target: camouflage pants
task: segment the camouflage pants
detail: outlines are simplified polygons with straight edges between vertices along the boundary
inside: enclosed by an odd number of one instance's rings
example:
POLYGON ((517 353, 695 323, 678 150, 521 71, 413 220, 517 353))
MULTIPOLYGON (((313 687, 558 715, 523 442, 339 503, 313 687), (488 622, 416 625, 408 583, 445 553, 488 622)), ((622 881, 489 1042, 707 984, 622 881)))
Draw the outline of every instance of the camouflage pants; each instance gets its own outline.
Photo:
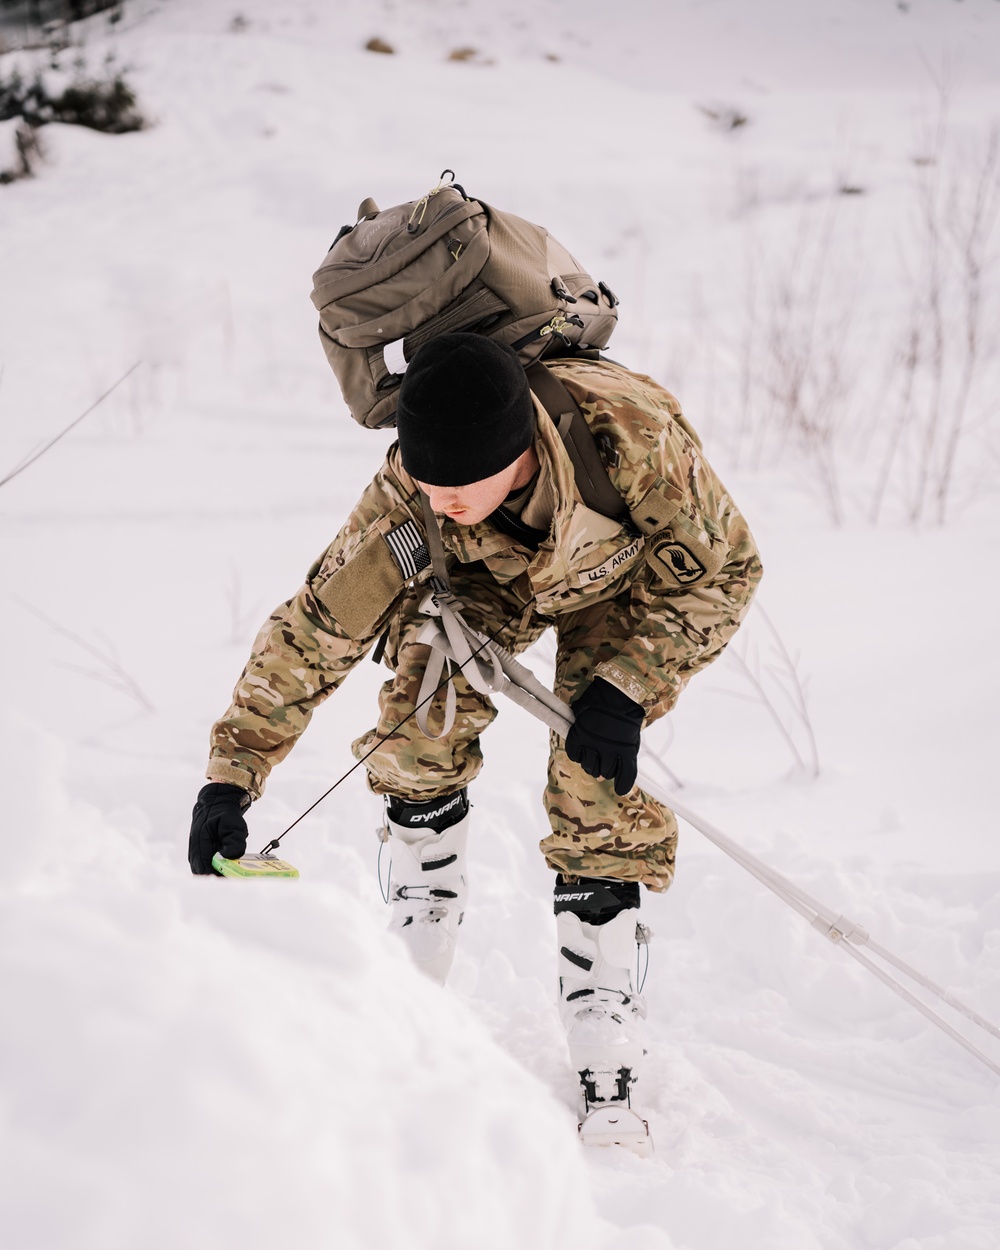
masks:
MULTIPOLYGON (((453 728, 440 739, 429 739, 419 729, 413 714, 430 648, 413 640, 424 619, 417 610, 421 596, 407 597, 390 629, 385 656, 395 675, 381 687, 379 724, 352 744, 356 758, 365 758, 370 788, 377 794, 392 794, 411 801, 424 801, 454 793, 474 780, 483 764, 479 736, 497 714, 491 700, 475 692, 459 673, 455 678, 457 706, 453 728)), ((592 778, 567 758, 561 738, 550 735, 548 778, 543 800, 552 831, 539 843, 549 867, 569 874, 608 877, 641 882, 654 891, 666 890, 673 877, 678 826, 672 813, 637 787, 621 798, 610 781, 592 778)), ((613 601, 546 620, 533 614, 492 580, 465 575, 452 580, 468 621, 516 654, 531 645, 551 626, 557 631, 556 694, 570 702, 583 691, 596 665, 612 657, 635 630, 627 593, 613 601)), ((443 723, 445 689, 431 701, 429 725, 433 731, 443 723)), ((663 715, 664 707, 647 712, 647 723, 663 715)))

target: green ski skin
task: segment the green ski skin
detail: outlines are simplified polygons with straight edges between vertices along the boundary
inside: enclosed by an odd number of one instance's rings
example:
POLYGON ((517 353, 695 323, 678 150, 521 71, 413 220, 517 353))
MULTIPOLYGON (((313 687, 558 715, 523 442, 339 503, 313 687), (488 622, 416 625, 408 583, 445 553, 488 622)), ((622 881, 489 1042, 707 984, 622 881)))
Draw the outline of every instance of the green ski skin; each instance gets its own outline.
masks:
POLYGON ((273 856, 265 855, 246 855, 239 859, 233 860, 223 858, 220 852, 213 854, 212 865, 217 872, 226 877, 251 878, 271 877, 276 878, 299 878, 299 871, 288 862, 273 856))

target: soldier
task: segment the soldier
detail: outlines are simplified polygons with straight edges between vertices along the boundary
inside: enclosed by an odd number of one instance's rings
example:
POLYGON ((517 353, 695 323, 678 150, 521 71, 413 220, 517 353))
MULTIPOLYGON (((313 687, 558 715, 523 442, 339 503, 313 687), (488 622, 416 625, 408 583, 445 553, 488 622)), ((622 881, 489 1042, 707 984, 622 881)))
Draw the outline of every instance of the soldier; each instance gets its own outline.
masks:
POLYGON ((436 337, 417 351, 403 377, 397 409, 398 439, 345 525, 293 598, 276 609, 259 634, 228 711, 213 727, 207 778, 194 810, 189 857, 193 873, 211 873, 213 852, 237 859, 246 848, 245 812, 323 701, 377 641, 392 675, 381 690, 379 723, 352 744, 375 793, 384 796, 390 850, 392 918, 418 965, 440 982, 447 976, 466 902, 465 848, 470 819, 467 789, 481 768, 480 735, 496 715, 492 703, 456 673, 451 718, 445 689, 415 716, 430 649, 416 640, 431 576, 426 526, 439 524, 452 589, 471 625, 516 654, 553 627, 557 641, 555 692, 571 704, 576 720, 564 742, 552 733, 544 803, 550 827, 539 848, 554 871, 561 1009, 576 1070, 611 1073, 589 1102, 624 1098, 641 1062, 643 1004, 632 981, 641 886, 661 893, 673 877, 677 829, 673 815, 635 784, 641 730, 671 709, 689 678, 716 657, 737 629, 762 573, 749 527, 705 459, 676 399, 651 380, 609 361, 567 358, 547 365, 575 400, 602 449, 609 479, 623 500, 623 518, 610 519, 584 504, 567 450, 512 349, 478 335, 462 333, 436 337))

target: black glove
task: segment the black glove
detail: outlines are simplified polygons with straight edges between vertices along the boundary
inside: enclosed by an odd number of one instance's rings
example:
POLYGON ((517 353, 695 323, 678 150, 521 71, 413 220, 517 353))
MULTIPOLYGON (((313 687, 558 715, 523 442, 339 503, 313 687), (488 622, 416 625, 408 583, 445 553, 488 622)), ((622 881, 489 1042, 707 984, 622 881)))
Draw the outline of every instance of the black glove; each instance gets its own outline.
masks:
POLYGON ((634 787, 637 777, 637 758, 644 715, 643 709, 617 688, 599 677, 595 677, 587 688, 571 705, 576 718, 565 739, 565 749, 570 760, 582 766, 587 775, 614 780, 616 795, 625 795, 634 787))
POLYGON ((217 875, 211 863, 214 853, 220 850, 224 858, 237 859, 245 854, 248 830, 243 814, 253 799, 249 792, 237 786, 223 783, 209 783, 199 792, 193 813, 189 845, 189 861, 192 873, 199 875, 217 875))

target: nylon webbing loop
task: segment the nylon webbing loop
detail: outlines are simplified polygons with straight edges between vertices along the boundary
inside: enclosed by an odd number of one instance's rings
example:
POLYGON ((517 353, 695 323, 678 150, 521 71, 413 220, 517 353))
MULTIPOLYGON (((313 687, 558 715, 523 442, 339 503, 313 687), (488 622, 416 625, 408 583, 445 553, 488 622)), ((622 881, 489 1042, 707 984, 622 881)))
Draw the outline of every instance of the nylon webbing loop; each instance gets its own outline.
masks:
MULTIPOLYGON (((423 600, 420 611, 428 617, 417 633, 416 640, 432 648, 417 701, 438 682, 445 662, 450 662, 464 675, 474 690, 485 695, 502 693, 563 737, 573 721, 567 705, 546 687, 504 647, 471 626, 462 615, 458 602, 453 596, 431 593, 423 600)), ((438 738, 449 732, 454 722, 455 699, 453 683, 449 682, 444 727, 436 736, 425 729, 427 707, 422 708, 422 718, 418 714, 418 724, 427 737, 438 738)))
POLYGON ((434 741, 451 731, 457 712, 457 697, 453 681, 448 681, 442 727, 436 734, 428 727, 429 701, 423 699, 440 683, 445 664, 451 665, 451 677, 459 670, 476 692, 486 695, 502 692, 562 735, 566 733, 571 722, 566 716, 568 708, 507 650, 471 626, 462 615, 460 602, 452 594, 438 519, 425 492, 420 493, 433 572, 439 587, 425 598, 420 610, 428 619, 417 634, 417 641, 431 646, 432 650, 420 687, 416 720, 422 733, 434 741))
POLYGON ((505 679, 499 659, 488 639, 473 629, 464 619, 456 601, 450 594, 432 592, 422 602, 420 611, 429 618, 417 633, 416 641, 431 646, 432 650, 424 671, 418 696, 417 724, 424 735, 433 740, 445 736, 453 727, 457 710, 457 697, 454 678, 459 670, 476 693, 487 695, 503 690, 505 679), (450 670, 446 691, 446 701, 442 728, 436 733, 431 732, 428 725, 430 702, 424 700, 438 687, 446 663, 450 670))

